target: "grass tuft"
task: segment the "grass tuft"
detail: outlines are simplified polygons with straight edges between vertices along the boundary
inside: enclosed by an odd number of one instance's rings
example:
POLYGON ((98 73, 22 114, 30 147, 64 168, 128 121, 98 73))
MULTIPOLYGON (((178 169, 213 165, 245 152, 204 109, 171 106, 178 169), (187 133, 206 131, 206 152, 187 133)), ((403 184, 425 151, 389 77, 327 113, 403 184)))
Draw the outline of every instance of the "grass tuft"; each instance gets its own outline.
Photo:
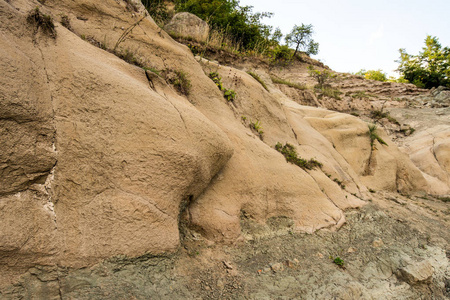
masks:
POLYGON ((322 167, 322 163, 321 163, 314 159, 307 160, 300 157, 298 155, 293 145, 287 143, 283 146, 282 144, 278 142, 275 146, 275 149, 282 154, 286 159, 286 161, 294 164, 302 168, 303 169, 311 170, 317 167, 322 167))
POLYGON ((265 90, 269 91, 267 86, 261 78, 255 73, 251 71, 246 72, 250 75, 262 85, 265 90))
POLYGON ((35 33, 34 31, 35 35, 39 29, 40 28, 44 34, 45 34, 55 39, 57 35, 53 21, 52 17, 49 15, 42 14, 37 6, 34 10, 30 11, 27 17, 27 22, 31 24, 35 27, 35 33))

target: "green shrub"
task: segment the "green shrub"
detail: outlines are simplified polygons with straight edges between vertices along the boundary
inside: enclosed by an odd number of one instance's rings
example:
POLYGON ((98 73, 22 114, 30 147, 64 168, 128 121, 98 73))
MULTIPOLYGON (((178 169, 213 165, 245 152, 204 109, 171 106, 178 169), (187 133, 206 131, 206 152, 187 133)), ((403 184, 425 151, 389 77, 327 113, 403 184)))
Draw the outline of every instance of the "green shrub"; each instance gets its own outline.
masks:
POLYGON ((286 63, 292 60, 292 50, 286 45, 278 45, 274 47, 269 51, 269 55, 274 62, 282 62, 286 63))
POLYGON ((265 90, 269 91, 267 86, 264 82, 256 73, 250 71, 246 72, 250 75, 262 85, 265 90))
POLYGON ((429 88, 441 86, 445 86, 450 87, 450 47, 442 47, 438 38, 428 35, 425 40, 425 47, 422 47, 423 51, 416 55, 411 55, 406 53, 405 49, 400 49, 400 58, 397 62, 400 64, 397 70, 401 75, 401 78, 410 82, 421 88, 429 88))
POLYGON ((367 71, 363 69, 358 72, 354 74, 359 75, 366 77, 365 78, 365 79, 374 80, 378 81, 385 82, 388 80, 387 74, 385 73, 381 70, 369 70, 367 71))
POLYGON ((224 91, 224 96, 227 100, 228 101, 234 101, 236 97, 236 95, 235 91, 231 89, 228 89, 224 91))
POLYGON ((317 83, 318 88, 321 88, 330 81, 334 78, 336 77, 336 75, 326 69, 322 70, 322 71, 314 69, 314 67, 310 65, 308 68, 309 70, 309 76, 312 77, 317 80, 318 84, 317 83))
POLYGON ((337 257, 333 259, 333 263, 339 266, 340 267, 344 267, 344 260, 343 260, 339 257, 337 257))
POLYGON ((261 22, 263 18, 269 17, 273 14, 267 12, 259 13, 252 13, 252 6, 240 6, 239 1, 233 0, 175 0, 176 10, 179 12, 184 11, 192 13, 196 15, 207 22, 213 30, 221 31, 232 38, 236 42, 240 44, 244 50, 259 50, 267 48, 271 43, 272 27, 264 24, 261 22))
POLYGON ((210 72, 208 76, 216 85, 219 89, 219 90, 223 91, 224 90, 221 79, 220 75, 216 72, 210 72))
POLYGON ((39 7, 36 7, 36 8, 29 12, 28 16, 27 17, 27 22, 31 24, 35 27, 35 30, 34 34, 36 34, 39 29, 40 28, 44 34, 46 34, 52 38, 56 38, 57 34, 53 21, 52 17, 49 15, 42 14, 39 9, 39 7))
POLYGON ((286 161, 294 164, 304 169, 310 170, 315 168, 318 167, 322 167, 322 163, 321 163, 314 159, 306 160, 298 156, 298 155, 293 145, 287 143, 283 146, 279 141, 275 146, 275 149, 282 154, 286 159, 286 161))

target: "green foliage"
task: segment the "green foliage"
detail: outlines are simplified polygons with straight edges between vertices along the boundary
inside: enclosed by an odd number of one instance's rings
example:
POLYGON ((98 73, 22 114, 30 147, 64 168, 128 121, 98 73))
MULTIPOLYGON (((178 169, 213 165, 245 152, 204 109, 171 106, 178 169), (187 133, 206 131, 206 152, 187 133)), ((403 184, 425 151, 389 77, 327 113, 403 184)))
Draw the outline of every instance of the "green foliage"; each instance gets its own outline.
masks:
POLYGON ((406 53, 405 49, 400 49, 400 59, 396 61, 400 64, 397 70, 405 79, 419 87, 428 89, 433 87, 444 86, 450 87, 450 47, 442 47, 438 38, 428 35, 425 40, 425 46, 418 55, 411 55, 406 53))
POLYGON ((304 51, 309 55, 313 54, 314 55, 318 54, 319 44, 315 42, 312 38, 312 34, 314 33, 312 24, 307 25, 303 24, 301 26, 295 25, 294 26, 290 33, 286 35, 285 39, 287 46, 294 45, 295 49, 293 56, 295 56, 298 51, 304 51))
POLYGON ((344 260, 343 260, 339 257, 337 257, 333 259, 333 263, 339 266, 340 267, 344 267, 344 260))
POLYGON ((293 88, 300 90, 306 90, 307 88, 307 86, 306 85, 297 83, 291 82, 287 80, 275 77, 276 76, 271 76, 271 79, 273 83, 286 85, 293 88))
POLYGON ((368 125, 369 131, 370 143, 372 150, 376 148, 375 147, 374 143, 376 139, 380 144, 388 146, 388 144, 380 137, 379 136, 376 131, 377 130, 377 126, 375 125, 370 125, 370 124, 368 125))
POLYGON ((224 88, 222 83, 220 75, 219 76, 218 72, 210 72, 208 76, 210 76, 209 77, 223 93, 225 98, 228 101, 234 101, 236 97, 236 92, 233 90, 224 88))
POLYGON ((224 90, 220 75, 216 72, 210 72, 208 76, 216 85, 219 89, 219 90, 223 91, 224 90))
POLYGON ((250 75, 262 85, 265 90, 269 91, 267 86, 261 78, 255 73, 251 71, 246 72, 250 75))
POLYGON ((234 101, 236 97, 236 93, 235 91, 231 89, 228 89, 224 91, 224 96, 227 100, 228 101, 234 101))
POLYGON ((39 7, 36 7, 36 8, 30 11, 27 17, 27 22, 31 24, 35 27, 35 31, 34 34, 36 34, 39 29, 40 28, 44 34, 45 34, 53 38, 56 38, 57 34, 53 21, 52 17, 49 15, 42 14, 39 9, 39 7))
POLYGON ((315 168, 318 167, 322 167, 322 163, 321 163, 314 159, 306 160, 298 156, 298 155, 293 145, 287 143, 283 146, 279 141, 275 146, 275 148, 278 152, 282 153, 286 160, 287 161, 296 165, 304 169, 310 170, 315 168))
POLYGON ((269 51, 269 55, 272 60, 272 61, 277 62, 286 63, 286 64, 292 60, 292 50, 286 45, 277 45, 269 51))
POLYGON ((332 79, 336 77, 337 76, 326 69, 322 70, 322 71, 314 69, 314 67, 310 65, 308 68, 309 70, 309 75, 312 77, 317 80, 318 84, 317 86, 320 88, 321 88, 332 79))
POLYGON ((164 0, 142 0, 142 3, 145 7, 153 19, 158 25, 162 26, 170 17, 167 7, 164 0))
POLYGON ((240 6, 238 0, 176 0, 176 11, 186 11, 194 14, 207 22, 214 29, 223 31, 232 36, 233 40, 241 45, 246 50, 252 50, 258 48, 264 48, 270 45, 272 41, 276 40, 280 34, 276 31, 276 36, 271 40, 272 27, 264 24, 261 22, 263 18, 271 17, 272 13, 262 12, 264 13, 252 13, 252 6, 240 6))
POLYGON ((367 71, 363 69, 358 72, 354 74, 359 75, 366 77, 364 78, 366 79, 380 81, 385 82, 388 80, 386 72, 385 74, 381 69, 377 70, 369 70, 367 71))
POLYGON ((258 120, 254 122, 251 122, 250 124, 250 128, 256 131, 260 136, 261 138, 263 134, 263 132, 264 134, 263 129, 259 120, 258 120))

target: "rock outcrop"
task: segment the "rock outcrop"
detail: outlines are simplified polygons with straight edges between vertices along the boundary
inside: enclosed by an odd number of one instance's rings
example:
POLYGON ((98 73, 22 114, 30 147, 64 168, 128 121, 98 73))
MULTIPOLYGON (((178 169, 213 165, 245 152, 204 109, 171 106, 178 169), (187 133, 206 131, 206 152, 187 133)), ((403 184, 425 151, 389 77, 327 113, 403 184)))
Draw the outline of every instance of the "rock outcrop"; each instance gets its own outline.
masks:
MULTIPOLYGON (((306 107, 291 99, 269 81, 267 89, 244 71, 215 64, 204 59, 196 59, 188 48, 179 44, 157 26, 139 3, 127 1, 101 1, 46 0, 44 5, 31 1, 0 1, 0 32, 2 40, 0 62, 4 76, 0 78, 0 144, 4 150, 0 153, 0 285, 15 280, 15 276, 36 265, 82 268, 116 256, 136 257, 176 252, 186 228, 213 241, 231 243, 241 239, 241 216, 263 223, 273 217, 285 217, 292 220, 294 232, 312 232, 324 228, 335 230, 345 223, 344 210, 364 206, 368 188, 409 193, 442 193, 441 183, 427 180, 427 174, 431 174, 447 185, 449 169, 447 138, 434 142, 433 152, 440 169, 434 164, 414 164, 389 138, 382 128, 377 132, 389 145, 371 144, 367 123, 356 117, 322 108, 306 107), (56 23, 56 39, 26 24, 27 13, 37 6, 56 20, 63 14, 71 22, 70 30, 56 23), (273 147, 278 143, 291 143, 302 158, 315 159, 322 164, 321 168, 306 170, 290 163, 273 147), (191 82, 190 95, 182 95, 157 71, 181 74, 191 82), (214 71, 220 74, 224 86, 236 93, 234 101, 227 101, 207 74, 214 71), (127 63, 111 52, 131 54, 145 69, 127 63), (99 44, 108 51, 94 46, 87 41, 103 41, 99 44), (256 121, 263 127, 258 132, 252 129, 256 121)), ((199 38, 207 32, 202 29, 199 38)))
POLYGON ((189 38, 199 42, 206 42, 209 34, 209 25, 204 21, 193 14, 186 12, 182 12, 174 15, 170 22, 164 26, 164 30, 170 34, 186 38, 189 38))

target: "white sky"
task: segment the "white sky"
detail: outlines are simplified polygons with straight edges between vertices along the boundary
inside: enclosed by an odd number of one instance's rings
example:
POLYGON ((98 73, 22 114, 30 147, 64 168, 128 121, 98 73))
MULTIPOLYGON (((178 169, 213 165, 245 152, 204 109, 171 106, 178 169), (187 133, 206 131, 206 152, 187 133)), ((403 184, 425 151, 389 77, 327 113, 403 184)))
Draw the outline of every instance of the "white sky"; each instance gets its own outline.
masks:
POLYGON ((276 0, 240 0, 240 6, 250 5, 254 7, 252 12, 273 12, 274 16, 269 19, 263 19, 264 23, 281 29, 284 34, 288 33, 295 24, 313 24, 315 32, 313 39, 319 43, 319 54, 313 57, 319 59, 334 70, 341 72, 356 72, 361 69, 372 70, 381 69, 390 75, 399 76, 394 71, 398 65, 395 61, 399 58, 399 48, 405 48, 408 54, 417 54, 424 45, 424 41, 427 35, 437 36, 442 46, 450 46, 450 0, 360 0, 276 0))

